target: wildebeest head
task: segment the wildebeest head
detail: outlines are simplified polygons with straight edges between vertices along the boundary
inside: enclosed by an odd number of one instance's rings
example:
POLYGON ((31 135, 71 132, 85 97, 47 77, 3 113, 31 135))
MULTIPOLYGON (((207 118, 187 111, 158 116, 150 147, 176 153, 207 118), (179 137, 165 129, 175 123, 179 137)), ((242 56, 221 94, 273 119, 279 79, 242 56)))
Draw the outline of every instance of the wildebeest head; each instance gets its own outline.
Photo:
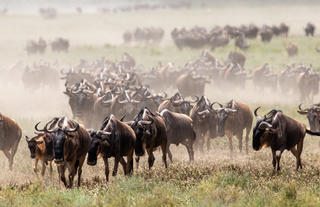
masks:
POLYGON ((105 144, 106 146, 110 146, 109 142, 108 141, 108 137, 110 134, 110 133, 102 131, 102 130, 95 131, 93 130, 88 130, 89 133, 91 138, 91 144, 88 152, 87 163, 89 165, 96 165, 98 156, 101 151, 101 145, 105 144))
POLYGON ((219 109, 215 109, 217 114, 218 131, 218 135, 221 137, 225 135, 225 123, 228 117, 233 115, 233 114, 237 112, 237 110, 229 108, 217 108, 219 109))
POLYGON ((100 129, 101 130, 96 131, 92 130, 88 130, 89 133, 91 138, 91 143, 90 148, 88 152, 87 164, 90 165, 96 165, 98 156, 101 152, 101 149, 110 147, 112 143, 111 142, 112 139, 115 134, 115 125, 112 120, 113 116, 114 115, 110 115, 105 118, 105 119, 100 129))
POLYGON ((75 132, 79 129, 79 124, 76 122, 72 120, 68 122, 66 117, 61 117, 63 118, 55 118, 49 122, 48 122, 44 128, 46 132, 51 134, 53 141, 54 154, 53 152, 54 161, 58 164, 61 164, 64 160, 64 155, 65 143, 70 142, 71 140, 74 136, 74 132, 75 132), (48 129, 49 124, 51 127, 49 128, 48 129))
MULTIPOLYGON (((257 112, 260 107, 259 107, 255 109, 254 113, 256 117, 257 121, 255 126, 253 129, 253 141, 252 143, 253 149, 257 151, 261 149, 262 148, 270 146, 272 140, 276 134, 277 133, 275 129, 272 126, 267 119, 267 118, 265 115, 262 119, 257 113, 257 112)), ((272 112, 274 112, 274 110, 272 110, 272 111, 267 114, 269 114, 272 112)))
POLYGON ((37 145, 43 143, 43 141, 37 141, 37 139, 41 136, 35 136, 37 137, 30 138, 27 136, 26 135, 26 139, 28 146, 29 149, 31 154, 31 158, 34 159, 36 156, 36 149, 37 145))
POLYGON ((302 109, 300 103, 299 108, 299 110, 297 112, 303 115, 306 115, 308 119, 311 131, 318 131, 320 126, 320 107, 316 105, 311 107, 311 108, 302 109))
POLYGON ((152 125, 154 121, 153 117, 154 115, 148 108, 144 107, 139 113, 136 118, 134 122, 130 125, 131 127, 134 131, 136 135, 136 139, 135 154, 138 156, 143 156, 145 152, 145 144, 147 139, 152 136, 152 132, 153 132, 152 128, 153 126, 152 125))

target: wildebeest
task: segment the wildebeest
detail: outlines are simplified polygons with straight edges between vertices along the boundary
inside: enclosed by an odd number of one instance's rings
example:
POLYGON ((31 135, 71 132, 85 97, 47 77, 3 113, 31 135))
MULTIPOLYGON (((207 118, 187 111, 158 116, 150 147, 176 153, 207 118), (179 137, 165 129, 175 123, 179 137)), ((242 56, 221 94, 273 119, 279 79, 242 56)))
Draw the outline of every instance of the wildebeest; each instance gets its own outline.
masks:
POLYGON ((273 36, 273 32, 271 28, 268 26, 264 25, 260 32, 261 40, 264 42, 270 42, 273 36))
POLYGON ((281 110, 272 110, 266 115, 262 118, 258 116, 257 112, 260 107, 258 107, 254 113, 257 119, 256 125, 253 130, 253 141, 252 143, 253 149, 257 151, 261 149, 261 148, 270 147, 272 151, 273 161, 272 160, 274 170, 280 171, 280 159, 282 154, 284 150, 290 150, 296 158, 296 171, 300 168, 302 169, 301 159, 301 155, 303 148, 303 143, 306 133, 312 135, 320 136, 320 132, 314 132, 309 130, 301 123, 284 114, 281 110))
POLYGON ((50 168, 50 176, 52 176, 52 171, 53 171, 52 167, 53 153, 53 142, 52 138, 50 134, 45 132, 44 131, 37 128, 40 122, 39 123, 35 125, 36 134, 38 135, 34 136, 36 137, 30 138, 26 135, 26 140, 28 144, 28 147, 30 151, 32 160, 33 159, 35 159, 35 162, 34 171, 37 176, 38 172, 38 167, 37 169, 38 162, 40 159, 42 165, 41 176, 43 177, 45 173, 46 167, 46 166, 49 162, 50 168))
POLYGON ((231 100, 224 109, 221 104, 221 108, 215 109, 217 114, 218 130, 218 135, 221 137, 226 134, 229 140, 229 146, 231 154, 231 158, 233 151, 232 138, 235 134, 239 142, 239 147, 240 153, 242 150, 242 144, 243 132, 246 128, 246 135, 245 139, 246 147, 246 152, 248 155, 248 148, 249 134, 252 126, 253 116, 251 111, 249 107, 245 104, 237 101, 231 100))
POLYGON ((2 150, 9 162, 9 169, 12 170, 13 162, 14 157, 18 148, 18 145, 20 141, 22 135, 22 131, 19 125, 12 119, 0 113, 0 150, 2 150))
POLYGON ((211 83, 205 77, 201 76, 197 76, 190 71, 186 73, 181 75, 176 81, 176 84, 179 91, 183 97, 186 97, 195 95, 200 96, 204 95, 205 88, 205 84, 207 83, 211 83))
POLYGON ((286 46, 286 50, 287 52, 289 57, 290 57, 294 56, 298 54, 298 46, 296 44, 289 42, 290 43, 286 46))
POLYGON ((124 170, 125 175, 132 173, 133 169, 133 156, 136 140, 136 136, 132 128, 128 125, 119 120, 112 114, 105 118, 101 127, 99 131, 90 130, 91 142, 90 149, 88 153, 87 164, 90 165, 96 165, 98 156, 100 153, 104 161, 105 166, 105 170, 106 182, 110 181, 109 180, 109 169, 108 158, 113 157, 115 158, 113 171, 112 175, 115 176, 117 173, 119 161, 122 165, 124 170), (127 156, 127 163, 124 159, 123 156, 127 156))
POLYGON ((196 133, 197 137, 195 144, 195 148, 196 146, 202 153, 203 149, 203 145, 207 142, 207 149, 209 152, 210 148, 210 138, 215 138, 217 135, 217 120, 215 114, 215 113, 212 108, 212 106, 217 102, 211 103, 207 97, 203 96, 202 96, 199 101, 195 104, 190 112, 190 117, 193 121, 193 126, 196 133))
MULTIPOLYGON (((158 111, 162 111, 163 109, 167 109, 174 112, 181 113, 188 115, 192 107, 189 101, 184 100, 180 93, 177 93, 169 99, 164 101, 159 105, 158 110, 158 111)), ((196 96, 197 100, 193 102, 197 102, 198 100, 198 98, 196 96)))
POLYGON ((266 63, 261 67, 257 68, 253 73, 253 81, 254 85, 259 91, 262 90, 262 92, 265 88, 269 88, 274 91, 278 90, 277 89, 278 81, 278 76, 272 72, 271 67, 270 65, 266 63))
POLYGON ((179 145, 180 143, 184 145, 187 149, 189 156, 189 160, 192 161, 194 160, 194 154, 193 145, 196 139, 196 134, 193 127, 193 123, 192 119, 188 116, 184 114, 177 113, 169 111, 168 109, 165 109, 160 112, 160 114, 163 118, 165 121, 166 125, 167 139, 168 137, 167 148, 167 152, 170 160, 172 163, 172 155, 170 149, 170 145, 173 144, 179 145))
POLYGON ((51 50, 54 52, 68 52, 69 46, 69 41, 66 39, 62 38, 59 38, 55 39, 55 40, 51 42, 51 50))
POLYGON ((301 106, 303 104, 300 104, 298 108, 300 109, 297 112, 301 114, 302 115, 306 115, 309 123, 310 129, 310 130, 315 131, 320 131, 320 109, 319 105, 314 105, 308 108, 302 109, 301 106))
POLYGON ((315 29, 316 29, 315 25, 309 22, 305 28, 304 31, 305 31, 305 35, 308 36, 314 36, 315 29))
POLYGON ((66 117, 62 117, 60 118, 56 117, 45 125, 44 130, 52 136, 53 142, 54 154, 53 152, 54 161, 58 166, 58 170, 60 178, 66 187, 72 188, 73 184, 74 177, 78 172, 78 186, 80 186, 81 181, 82 167, 85 160, 86 155, 90 147, 91 140, 90 136, 85 128, 77 123, 76 121, 70 120, 66 117), (65 170, 68 169, 69 173, 69 183, 67 183, 65 176, 65 170))
POLYGON ((228 61, 234 64, 238 64, 242 66, 243 67, 245 63, 246 59, 245 55, 239 52, 235 51, 231 51, 228 56, 228 61))
POLYGON ((154 115, 149 109, 145 107, 139 113, 136 118, 131 124, 131 126, 134 131, 136 135, 136 140, 135 153, 138 157, 136 158, 137 166, 136 166, 138 170, 139 156, 143 156, 146 148, 148 155, 148 159, 149 169, 152 167, 155 159, 153 153, 158 147, 161 147, 162 153, 162 159, 166 168, 167 168, 166 153, 167 155, 167 139, 166 126, 164 121, 162 117, 158 115, 154 115))

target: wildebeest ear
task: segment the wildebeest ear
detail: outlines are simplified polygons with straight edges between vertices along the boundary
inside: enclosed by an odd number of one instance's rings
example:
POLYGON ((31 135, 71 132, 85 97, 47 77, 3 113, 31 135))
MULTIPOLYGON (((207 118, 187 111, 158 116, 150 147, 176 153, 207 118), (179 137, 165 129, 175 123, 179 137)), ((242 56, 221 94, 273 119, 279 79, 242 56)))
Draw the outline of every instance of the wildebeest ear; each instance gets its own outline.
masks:
POLYGON ((86 131, 90 134, 88 135, 93 136, 95 133, 94 129, 86 129, 86 131))
POLYGON ((25 136, 27 142, 31 141, 31 139, 27 136, 25 136))

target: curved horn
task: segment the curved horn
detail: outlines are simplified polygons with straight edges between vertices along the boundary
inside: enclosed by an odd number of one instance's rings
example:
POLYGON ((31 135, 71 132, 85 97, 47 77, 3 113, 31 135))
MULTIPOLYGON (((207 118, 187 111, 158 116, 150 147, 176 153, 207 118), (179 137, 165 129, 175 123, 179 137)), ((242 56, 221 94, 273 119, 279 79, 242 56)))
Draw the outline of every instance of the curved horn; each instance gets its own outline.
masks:
POLYGON ((34 127, 36 131, 41 132, 45 132, 45 129, 40 129, 42 130, 38 129, 38 125, 41 123, 39 122, 34 126, 36 127, 34 127))
POLYGON ((298 104, 300 105, 298 107, 300 111, 305 112, 309 110, 307 109, 303 109, 301 108, 302 104, 298 104))
POLYGON ((262 107, 260 106, 254 110, 254 114, 257 120, 262 120, 262 119, 257 113, 257 111, 262 107))
POLYGON ((196 98, 195 100, 189 102, 191 103, 195 103, 199 101, 199 97, 197 96, 192 96, 196 98))
POLYGON ((67 127, 63 130, 66 132, 73 132, 77 131, 80 125, 78 125, 80 124, 73 120, 70 121, 76 125, 74 128, 71 128, 67 127))
POLYGON ((31 141, 30 137, 29 139, 28 137, 29 136, 25 136, 27 142, 31 141))
POLYGON ((221 107, 219 108, 223 108, 223 105, 218 102, 212 102, 214 103, 210 104, 210 108, 213 109, 214 104, 217 104, 221 107))
POLYGON ((44 130, 47 132, 51 133, 55 131, 56 131, 56 127, 54 128, 53 128, 56 124, 59 120, 60 122, 61 117, 60 119, 57 117, 56 117, 50 121, 45 125, 44 130), (48 127, 49 123, 50 125, 49 130, 48 127))

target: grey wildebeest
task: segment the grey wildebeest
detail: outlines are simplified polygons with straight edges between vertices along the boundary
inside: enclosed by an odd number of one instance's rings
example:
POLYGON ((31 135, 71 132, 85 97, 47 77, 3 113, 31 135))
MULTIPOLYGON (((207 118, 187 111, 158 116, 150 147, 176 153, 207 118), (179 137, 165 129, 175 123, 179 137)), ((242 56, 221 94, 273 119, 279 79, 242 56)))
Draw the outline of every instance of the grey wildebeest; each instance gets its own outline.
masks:
POLYGON ((136 158, 137 166, 138 170, 139 157, 144 155, 146 149, 148 154, 148 158, 149 170, 153 166, 155 159, 153 152, 159 147, 161 147, 162 153, 162 159, 166 168, 167 168, 167 162, 166 158, 167 150, 167 138, 166 125, 162 117, 158 115, 154 115, 149 109, 145 107, 139 113, 133 122, 130 124, 136 135, 136 140, 135 153, 138 157, 136 158))
POLYGON ((297 112, 301 114, 302 115, 306 115, 309 123, 310 129, 310 130, 315 131, 320 131, 320 109, 319 105, 314 105, 308 108, 302 109, 301 106, 303 104, 300 104, 298 108, 300 109, 297 112))
POLYGON ((290 150, 296 158, 296 171, 300 168, 302 169, 301 159, 301 155, 303 148, 303 143, 306 133, 312 135, 320 136, 320 132, 314 132, 307 129, 305 125, 297 121, 286 115, 280 110, 272 110, 266 115, 262 118, 258 116, 257 112, 260 107, 258 107, 254 113, 257 119, 256 125, 253 130, 253 141, 252 143, 253 149, 257 151, 261 149, 261 148, 270 147, 272 151, 273 161, 272 160, 274 170, 280 171, 280 159, 282 154, 284 150, 290 150))
POLYGON ((167 152, 170 160, 172 163, 172 155, 169 148, 171 144, 174 144, 179 145, 180 143, 186 146, 189 156, 189 160, 192 161, 194 160, 194 156, 193 145, 196 139, 196 134, 193 128, 193 123, 192 119, 188 116, 184 114, 172 112, 167 109, 165 109, 160 112, 160 114, 163 118, 165 121, 166 125, 167 139, 168 139, 167 146, 167 152))
POLYGON ((211 104, 207 97, 203 96, 202 96, 199 101, 195 104, 190 112, 190 117, 193 121, 193 126, 195 131, 197 135, 197 139, 196 140, 195 145, 202 153, 203 149, 203 145, 207 142, 207 149, 209 152, 210 146, 210 138, 215 138, 217 135, 217 120, 215 114, 215 113, 212 108, 212 105, 216 103, 215 102, 211 104))
POLYGON ((42 165, 41 174, 42 177, 44 177, 46 166, 49 162, 50 168, 50 176, 52 176, 52 172, 53 170, 52 166, 53 154, 53 143, 52 136, 48 133, 44 132, 44 129, 41 130, 37 128, 40 122, 35 125, 36 135, 35 137, 31 138, 27 137, 26 135, 26 139, 31 156, 32 159, 35 159, 35 163, 34 170, 35 174, 38 175, 38 170, 37 166, 40 159, 42 165))
POLYGON ((47 123, 44 130, 52 136, 53 142, 54 154, 53 152, 54 161, 58 166, 58 170, 60 178, 66 187, 72 188, 73 184, 74 177, 78 172, 78 186, 80 186, 81 181, 82 167, 85 160, 86 155, 90 147, 91 140, 90 136, 84 127, 80 125, 74 120, 70 120, 66 117, 62 117, 60 118, 56 117, 47 123), (68 169, 69 173, 69 182, 68 185, 65 176, 65 170, 68 169), (49 124, 51 126, 48 128, 49 124))
POLYGON ((227 104, 226 108, 219 108, 215 110, 217 114, 218 130, 218 135, 221 137, 226 134, 229 140, 229 146, 231 154, 231 158, 233 151, 232 138, 235 134, 239 142, 239 147, 240 153, 242 150, 242 146, 243 130, 246 129, 246 135, 245 139, 246 145, 246 153, 248 153, 248 148, 249 134, 252 126, 253 116, 251 111, 249 107, 245 104, 237 101, 232 100, 227 104))
POLYGON ((114 163, 114 167, 112 175, 116 177, 119 161, 122 165, 124 170, 125 175, 132 173, 133 169, 133 156, 136 140, 136 136, 132 128, 128 125, 119 120, 112 114, 105 118, 101 127, 99 131, 89 130, 92 139, 90 149, 88 153, 87 164, 92 166, 96 165, 98 156, 100 154, 104 160, 105 168, 106 183, 109 179, 109 169, 108 158, 113 157, 115 158, 114 163), (127 156, 127 163, 124 159, 123 156, 127 156))
POLYGON ((9 162, 9 169, 12 170, 14 156, 15 156, 22 134, 22 131, 19 125, 14 120, 9 118, 10 117, 5 116, 0 113, 0 150, 2 150, 7 158, 9 162))

